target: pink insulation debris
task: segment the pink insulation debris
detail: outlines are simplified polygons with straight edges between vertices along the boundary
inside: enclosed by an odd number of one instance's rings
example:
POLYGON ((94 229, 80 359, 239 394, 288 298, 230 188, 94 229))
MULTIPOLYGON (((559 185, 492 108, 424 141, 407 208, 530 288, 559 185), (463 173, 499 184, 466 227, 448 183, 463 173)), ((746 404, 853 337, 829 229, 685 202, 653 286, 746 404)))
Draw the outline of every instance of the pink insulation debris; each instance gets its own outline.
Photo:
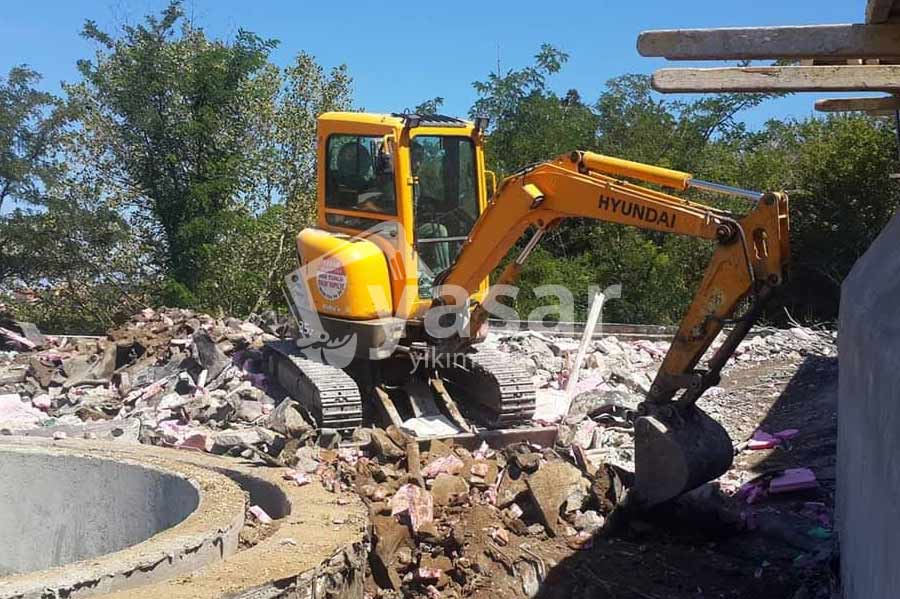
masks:
POLYGON ((272 518, 260 507, 256 505, 252 505, 248 510, 258 521, 265 524, 269 524, 273 522, 272 518))
POLYGON ((748 449, 755 450, 770 449, 779 445, 781 441, 780 439, 760 429, 753 433, 753 435, 747 444, 748 449))
POLYGON ((808 468, 794 468, 792 469, 786 469, 782 475, 771 480, 768 491, 774 494, 816 488, 818 485, 814 472, 808 468))
POLYGON ((462 460, 454 454, 450 454, 436 459, 427 464, 421 471, 422 475, 427 478, 432 478, 436 477, 440 474, 448 474, 452 475, 457 474, 464 468, 464 464, 462 460))
POLYGON ((390 500, 391 512, 393 516, 404 514, 408 515, 413 531, 418 531, 420 526, 433 521, 433 498, 428 491, 412 484, 404 484, 390 500))

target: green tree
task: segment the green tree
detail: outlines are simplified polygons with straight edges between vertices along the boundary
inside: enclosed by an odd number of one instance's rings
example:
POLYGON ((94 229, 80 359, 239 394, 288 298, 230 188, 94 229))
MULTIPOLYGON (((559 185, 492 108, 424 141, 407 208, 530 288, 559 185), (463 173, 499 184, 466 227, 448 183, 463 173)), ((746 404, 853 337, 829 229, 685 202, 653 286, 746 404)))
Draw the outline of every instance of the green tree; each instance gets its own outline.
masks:
POLYGON ((127 176, 143 192, 146 205, 158 221, 168 247, 167 270, 173 288, 193 293, 203 272, 202 255, 218 240, 217 220, 239 203, 251 135, 244 120, 242 107, 247 98, 259 92, 254 88, 264 80, 269 53, 277 43, 240 30, 231 43, 208 39, 200 28, 184 20, 180 2, 172 2, 158 18, 150 16, 140 25, 123 27, 119 38, 100 31, 92 21, 87 21, 82 35, 100 45, 94 61, 78 61, 83 82, 68 89, 74 99, 104 117, 114 143, 109 148, 127 176))
POLYGON ((7 199, 28 204, 40 204, 44 187, 58 174, 59 168, 56 151, 56 145, 63 130, 66 119, 60 100, 51 94, 39 90, 35 87, 40 80, 40 75, 23 65, 11 69, 5 78, 0 77, 0 215, 7 199))
POLYGON ((309 54, 301 53, 283 70, 268 61, 276 42, 242 30, 229 42, 208 38, 202 29, 186 21, 179 2, 172 2, 159 17, 149 16, 140 25, 123 27, 116 37, 101 31, 88 20, 83 34, 100 45, 95 60, 78 63, 84 81, 67 88, 71 101, 78 106, 93 142, 103 148, 119 171, 112 179, 124 181, 137 194, 130 194, 129 220, 141 220, 141 230, 153 233, 158 240, 163 302, 242 314, 281 301, 278 283, 291 262, 291 237, 313 217, 315 201, 315 122, 320 112, 350 108, 350 79, 344 66, 326 72, 309 54))

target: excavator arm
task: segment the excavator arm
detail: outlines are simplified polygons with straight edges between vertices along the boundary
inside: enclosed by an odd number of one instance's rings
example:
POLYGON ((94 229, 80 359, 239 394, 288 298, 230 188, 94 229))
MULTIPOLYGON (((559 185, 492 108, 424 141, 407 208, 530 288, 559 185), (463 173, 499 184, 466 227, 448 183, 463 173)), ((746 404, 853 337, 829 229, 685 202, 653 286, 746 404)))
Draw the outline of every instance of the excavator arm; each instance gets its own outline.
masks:
MULTIPOLYGON (((719 373, 755 320, 773 289, 781 285, 789 256, 788 198, 782 193, 759 194, 694 180, 690 174, 585 152, 575 152, 524 170, 506 178, 474 226, 454 264, 442 274, 435 304, 452 306, 460 295, 445 290, 462 288, 470 295, 532 226, 538 229, 517 259, 509 264, 497 283, 510 284, 517 278, 528 255, 545 231, 567 218, 584 218, 711 240, 718 245, 642 407, 642 416, 636 424, 636 489, 642 503, 651 504, 666 500, 722 474, 731 464, 732 447, 725 430, 693 405, 705 390, 719 381, 719 373), (682 191, 693 187, 747 196, 755 205, 742 217, 627 181, 626 177, 682 191), (696 367, 725 324, 731 322, 740 304, 749 298, 750 304, 703 371, 696 367)), ((492 292, 471 314, 469 330, 476 330, 486 320, 492 292)), ((456 351, 471 342, 471 338, 456 340, 456 351)))

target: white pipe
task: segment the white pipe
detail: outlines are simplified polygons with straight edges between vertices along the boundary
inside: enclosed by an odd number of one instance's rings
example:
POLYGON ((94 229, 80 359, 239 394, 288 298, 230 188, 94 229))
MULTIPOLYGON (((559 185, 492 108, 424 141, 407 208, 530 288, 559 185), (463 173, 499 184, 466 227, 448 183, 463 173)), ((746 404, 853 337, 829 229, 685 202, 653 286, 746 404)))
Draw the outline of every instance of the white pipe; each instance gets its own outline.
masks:
POLYGON ((563 400, 565 402, 560 413, 567 416, 571 404, 582 364, 589 345, 591 343, 594 331, 600 319, 602 312, 602 307, 605 300, 605 295, 601 292, 597 292, 595 295, 591 304, 589 313, 574 364, 570 370, 569 376, 563 400))

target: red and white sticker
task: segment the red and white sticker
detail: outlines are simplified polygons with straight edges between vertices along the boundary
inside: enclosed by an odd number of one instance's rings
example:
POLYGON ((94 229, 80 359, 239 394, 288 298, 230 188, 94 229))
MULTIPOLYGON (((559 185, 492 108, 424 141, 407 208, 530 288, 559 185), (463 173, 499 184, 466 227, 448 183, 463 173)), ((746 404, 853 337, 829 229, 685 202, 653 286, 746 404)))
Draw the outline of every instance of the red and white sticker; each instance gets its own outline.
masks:
POLYGON ((343 266, 341 262, 334 258, 325 258, 319 265, 316 278, 318 290, 325 299, 334 300, 340 297, 345 291, 347 284, 347 277, 343 266))

